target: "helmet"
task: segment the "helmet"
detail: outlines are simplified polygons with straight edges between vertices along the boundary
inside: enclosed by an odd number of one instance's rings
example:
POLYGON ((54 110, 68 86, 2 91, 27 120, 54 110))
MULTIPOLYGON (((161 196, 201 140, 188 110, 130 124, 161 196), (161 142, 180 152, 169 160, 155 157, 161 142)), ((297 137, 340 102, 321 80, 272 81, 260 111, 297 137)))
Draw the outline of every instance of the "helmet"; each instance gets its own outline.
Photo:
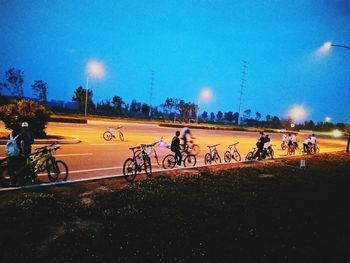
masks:
POLYGON ((27 122, 23 122, 21 126, 22 127, 29 127, 29 124, 27 122))

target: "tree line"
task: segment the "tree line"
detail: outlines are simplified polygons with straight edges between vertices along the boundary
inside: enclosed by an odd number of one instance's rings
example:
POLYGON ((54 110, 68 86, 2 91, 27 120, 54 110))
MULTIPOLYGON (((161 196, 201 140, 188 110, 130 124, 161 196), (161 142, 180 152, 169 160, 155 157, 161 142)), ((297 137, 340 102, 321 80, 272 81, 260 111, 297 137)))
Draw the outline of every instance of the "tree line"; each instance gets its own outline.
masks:
MULTIPOLYGON (((237 112, 230 111, 224 112, 220 110, 215 113, 204 111, 201 113, 198 112, 199 109, 197 104, 176 98, 166 98, 164 102, 158 106, 151 106, 146 103, 133 100, 129 103, 125 102, 120 96, 116 95, 109 99, 102 100, 96 104, 93 100, 93 91, 88 89, 88 113, 93 114, 106 116, 125 117, 130 117, 160 119, 171 122, 194 122, 198 121, 204 123, 238 124, 251 127, 276 128, 281 128, 290 129, 293 122, 290 118, 284 119, 268 114, 264 118, 259 111, 254 112, 250 109, 245 109, 241 115, 237 112)), ((24 97, 23 87, 24 85, 24 73, 21 69, 11 68, 4 73, 4 81, 0 82, 1 106, 10 102, 6 93, 15 98, 20 99, 24 97)), ((335 128, 345 130, 346 127, 344 123, 339 123, 335 124, 327 122, 314 122, 312 120, 296 125, 296 129, 322 130, 329 130, 335 128)), ((48 84, 42 80, 34 80, 31 86, 35 100, 42 104, 46 105, 48 96, 48 84)), ((72 97, 72 101, 76 102, 77 106, 76 112, 82 114, 85 109, 86 89, 81 86, 75 89, 72 97)), ((66 110, 61 108, 55 110, 63 112, 66 110)))

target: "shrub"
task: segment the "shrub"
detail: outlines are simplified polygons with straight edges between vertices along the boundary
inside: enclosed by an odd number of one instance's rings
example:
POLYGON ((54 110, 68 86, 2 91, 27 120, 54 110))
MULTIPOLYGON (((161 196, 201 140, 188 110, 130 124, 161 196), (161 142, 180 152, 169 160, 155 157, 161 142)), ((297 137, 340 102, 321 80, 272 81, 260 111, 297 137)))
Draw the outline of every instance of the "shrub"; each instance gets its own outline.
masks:
POLYGON ((6 105, 0 107, 0 118, 5 124, 5 128, 12 130, 20 123, 25 121, 28 122, 31 129, 35 137, 45 137, 46 133, 45 131, 51 112, 47 110, 44 106, 34 101, 30 100, 21 99, 21 100, 14 101, 6 105))

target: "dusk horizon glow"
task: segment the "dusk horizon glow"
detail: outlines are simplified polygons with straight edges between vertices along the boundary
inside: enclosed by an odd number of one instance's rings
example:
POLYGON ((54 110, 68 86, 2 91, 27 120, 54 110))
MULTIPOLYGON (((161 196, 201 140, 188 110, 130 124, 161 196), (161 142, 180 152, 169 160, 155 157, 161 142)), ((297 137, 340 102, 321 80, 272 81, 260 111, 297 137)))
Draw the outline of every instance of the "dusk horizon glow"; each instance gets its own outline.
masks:
POLYGON ((200 112, 238 111, 240 90, 242 79, 242 59, 247 61, 245 85, 243 91, 242 112, 247 109, 261 113, 263 118, 268 114, 286 119, 293 105, 304 105, 307 109, 306 120, 324 121, 327 116, 334 122, 350 122, 348 110, 350 103, 350 51, 338 48, 331 48, 332 43, 350 46, 350 2, 345 0, 252 1, 201 0, 181 1, 110 1, 63 1, 59 0, 45 1, 6 1, 0 1, 0 27, 2 39, 0 53, 0 82, 4 80, 5 71, 13 67, 24 71, 24 96, 32 97, 31 86, 35 80, 42 80, 48 83, 48 99, 71 101, 75 88, 85 85, 88 62, 95 61, 104 66, 92 69, 100 78, 90 77, 88 86, 92 88, 95 104, 118 95, 128 104, 134 99, 141 102, 150 103, 151 76, 153 76, 152 106, 160 105, 169 97, 196 103, 203 87, 210 87, 212 94, 209 100, 200 105, 200 112))

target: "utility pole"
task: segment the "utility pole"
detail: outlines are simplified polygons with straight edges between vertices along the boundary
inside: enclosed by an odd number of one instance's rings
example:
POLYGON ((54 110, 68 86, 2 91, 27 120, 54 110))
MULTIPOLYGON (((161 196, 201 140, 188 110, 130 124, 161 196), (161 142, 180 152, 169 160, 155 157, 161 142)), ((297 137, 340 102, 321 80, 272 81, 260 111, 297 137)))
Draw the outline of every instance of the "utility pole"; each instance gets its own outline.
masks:
POLYGON ((240 90, 239 95, 240 93, 239 99, 238 120, 238 125, 240 125, 241 113, 242 104, 243 90, 245 88, 246 76, 247 61, 243 60, 242 61, 242 74, 240 90))
POLYGON ((154 75, 155 73, 153 69, 151 72, 150 92, 150 94, 149 101, 150 99, 149 105, 150 109, 149 110, 149 117, 153 116, 152 115, 152 107, 153 91, 154 79, 154 75))

